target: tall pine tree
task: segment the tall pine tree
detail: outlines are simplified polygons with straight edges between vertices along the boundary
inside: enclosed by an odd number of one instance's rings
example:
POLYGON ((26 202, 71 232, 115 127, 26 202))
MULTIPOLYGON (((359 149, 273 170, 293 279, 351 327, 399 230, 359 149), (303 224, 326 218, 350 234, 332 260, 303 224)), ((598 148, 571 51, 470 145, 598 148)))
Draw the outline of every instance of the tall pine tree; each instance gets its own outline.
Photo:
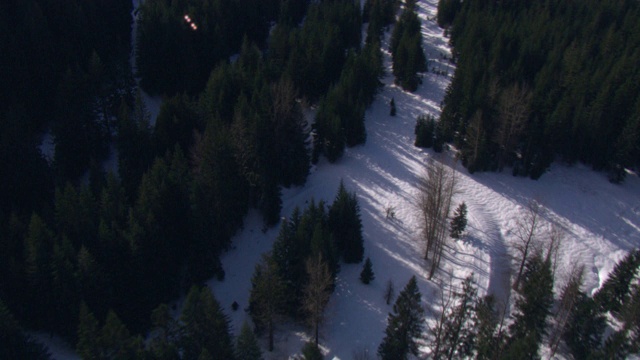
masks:
POLYGON ((387 325, 384 338, 378 349, 378 355, 384 360, 396 360, 407 359, 409 354, 418 355, 418 348, 416 340, 420 337, 422 332, 424 311, 421 301, 421 294, 418 288, 415 276, 413 276, 405 287, 400 293, 393 307, 393 313, 388 315, 387 325))

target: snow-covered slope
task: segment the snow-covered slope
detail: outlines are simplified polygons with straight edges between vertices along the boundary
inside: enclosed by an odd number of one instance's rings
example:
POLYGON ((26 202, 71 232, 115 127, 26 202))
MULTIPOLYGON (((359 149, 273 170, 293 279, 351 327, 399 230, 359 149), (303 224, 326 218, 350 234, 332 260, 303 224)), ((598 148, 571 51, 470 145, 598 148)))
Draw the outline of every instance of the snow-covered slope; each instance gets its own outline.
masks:
MULTIPOLYGON (((466 201, 469 212, 468 234, 465 241, 455 243, 445 257, 443 268, 431 282, 427 280, 426 264, 423 259, 415 204, 416 186, 427 159, 434 157, 451 165, 451 154, 439 155, 413 147, 415 118, 421 114, 438 115, 449 77, 430 72, 424 76, 422 85, 416 93, 408 93, 395 86, 390 75, 383 79, 386 85, 366 114, 367 144, 350 149, 335 165, 323 160, 316 166, 304 187, 285 190, 283 198, 283 216, 288 216, 295 206, 304 207, 310 198, 332 201, 342 178, 348 190, 357 192, 364 229, 365 253, 373 262, 376 279, 368 286, 358 281, 361 265, 343 265, 337 281, 337 286, 326 311, 326 323, 321 329, 321 345, 326 358, 352 359, 354 352, 368 351, 372 359, 382 338, 387 316, 392 308, 384 302, 382 295, 387 281, 392 280, 398 292, 416 274, 426 309, 437 303, 441 284, 456 284, 473 271, 481 293, 491 292, 501 299, 508 294, 510 275, 509 257, 514 239, 513 230, 518 219, 522 217, 530 200, 534 199, 545 206, 544 228, 555 222, 565 230, 565 239, 560 251, 556 288, 561 287, 568 271, 575 262, 585 264, 587 292, 597 288, 625 252, 640 245, 640 179, 632 173, 623 185, 611 185, 605 177, 582 166, 568 167, 556 164, 538 181, 513 177, 508 173, 484 173, 471 175, 461 166, 456 167, 459 189, 453 203, 466 201), (390 117, 388 104, 392 97, 397 104, 397 117, 390 117), (384 210, 389 207, 395 208, 395 219, 387 219, 384 210)), ((247 218, 245 229, 233 239, 235 248, 223 257, 227 277, 223 282, 211 281, 209 285, 230 316, 235 332, 250 318, 246 312, 253 268, 262 253, 269 250, 278 232, 277 227, 262 234, 259 214, 253 213, 247 218), (233 313, 230 305, 236 300, 241 309, 233 313)), ((442 56, 450 56, 447 41, 435 23, 437 0, 418 1, 423 28, 424 48, 433 68, 453 74, 453 69, 442 56)), ((285 324, 276 329, 276 351, 265 355, 270 359, 281 359, 299 352, 310 333, 301 325, 285 324)), ((387 74, 391 72, 387 53, 387 74)))
MULTIPOLYGON (((556 288, 560 288, 572 264, 583 263, 586 270, 586 291, 592 291, 602 283, 617 261, 629 250, 640 245, 640 180, 636 174, 630 174, 623 185, 611 185, 605 177, 582 166, 567 167, 555 164, 539 181, 512 177, 509 172, 470 174, 461 166, 456 167, 459 189, 453 204, 465 201, 469 211, 468 233, 464 242, 455 242, 445 256, 442 268, 431 281, 427 280, 415 204, 416 186, 429 157, 452 165, 450 152, 441 156, 413 147, 415 118, 421 114, 439 115, 441 102, 454 68, 443 58, 450 55, 447 40, 435 23, 437 0, 418 0, 423 29, 424 47, 432 68, 449 75, 424 74, 423 83, 416 93, 408 93, 393 85, 393 79, 389 74, 384 80, 386 85, 366 114, 367 144, 350 149, 335 165, 321 160, 303 187, 286 189, 283 194, 283 216, 288 216, 296 206, 303 208, 311 198, 333 201, 341 178, 349 191, 356 191, 360 206, 365 240, 365 256, 371 257, 376 278, 370 285, 363 285, 358 281, 361 265, 342 265, 336 288, 326 311, 326 321, 321 330, 320 344, 327 359, 352 359, 354 352, 369 352, 370 358, 375 358, 376 349, 383 337, 387 315, 393 309, 383 301, 383 291, 388 280, 393 281, 397 294, 413 274, 417 276, 425 308, 436 310, 441 285, 456 284, 473 271, 480 293, 493 293, 500 299, 506 298, 509 290, 511 245, 514 241, 513 230, 518 219, 522 217, 530 200, 535 199, 545 206, 544 225, 556 223, 566 231, 565 239, 560 251, 556 288), (397 108, 397 117, 389 117, 389 102, 394 97, 397 108), (386 208, 395 209, 395 219, 386 219, 386 208)), ((250 317, 246 312, 253 270, 262 253, 269 251, 278 231, 276 227, 263 233, 260 215, 254 211, 246 217, 244 230, 233 239, 234 248, 222 258, 227 278, 222 282, 211 280, 208 284, 230 317, 235 333, 250 317), (239 302, 240 309, 232 312, 231 303, 239 302)), ((275 352, 265 354, 266 359, 284 359, 298 353, 310 334, 303 325, 290 323, 277 326, 275 352)), ((149 109, 155 115, 160 107, 157 99, 146 98, 149 109)), ((54 353, 58 359, 70 358, 72 353, 61 348, 54 353)), ((387 74, 391 73, 389 57, 386 53, 387 74)))

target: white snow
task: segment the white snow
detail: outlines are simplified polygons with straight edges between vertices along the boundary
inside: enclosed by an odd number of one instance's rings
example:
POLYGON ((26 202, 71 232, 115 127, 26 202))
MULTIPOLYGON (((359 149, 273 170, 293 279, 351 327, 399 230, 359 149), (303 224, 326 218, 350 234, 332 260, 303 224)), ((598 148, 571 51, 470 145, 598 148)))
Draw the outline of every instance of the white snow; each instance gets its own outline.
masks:
MULTIPOLYGON (((351 359, 355 351, 368 351, 373 359, 383 337, 387 316, 393 307, 385 304, 382 295, 387 279, 394 282, 397 294, 413 274, 417 276, 425 308, 437 307, 441 283, 456 285, 473 271, 481 294, 492 293, 502 300, 507 296, 510 286, 510 257, 516 221, 525 214, 528 202, 534 198, 546 208, 543 220, 545 230, 552 222, 560 225, 566 232, 560 255, 555 288, 560 289, 573 263, 584 263, 586 271, 585 291, 592 292, 604 281, 616 262, 629 250, 640 245, 640 178, 631 172, 623 185, 610 185, 605 176, 580 165, 569 167, 556 164, 538 181, 512 176, 508 170, 503 173, 478 173, 471 175, 460 165, 456 166, 459 193, 454 198, 455 205, 462 201, 467 202, 469 223, 465 241, 455 242, 444 258, 442 269, 432 281, 427 280, 426 264, 424 260, 415 205, 416 186, 427 159, 434 157, 451 165, 452 152, 440 155, 413 147, 415 118, 422 113, 438 116, 449 77, 428 72, 416 94, 408 93, 395 86, 390 74, 384 79, 385 87, 366 114, 367 144, 348 150, 336 164, 320 161, 303 187, 284 190, 283 196, 283 216, 290 215, 294 207, 304 208, 311 198, 333 201, 341 178, 349 191, 356 191, 360 206, 365 240, 365 255, 372 259, 376 279, 368 286, 359 282, 360 265, 343 265, 337 279, 337 286, 326 311, 326 323, 322 326, 320 342, 326 359, 351 359), (397 117, 390 117, 388 104, 392 97, 396 101, 397 117), (388 206, 395 208, 395 219, 386 219, 385 210, 388 206)), ((253 269, 261 254, 269 250, 278 232, 277 227, 262 234, 259 214, 253 213, 247 217, 244 230, 234 238, 234 249, 222 257, 227 278, 222 282, 212 280, 208 284, 231 318, 234 331, 239 331, 243 321, 250 321, 250 317, 243 309, 247 307, 253 269), (236 300, 241 309, 233 313, 230 305, 236 300)), ((453 67, 442 57, 450 57, 448 41, 432 19, 436 15, 437 0, 426 0, 418 3, 423 27, 424 48, 432 67, 453 74, 453 67)), ((283 324, 276 330, 276 351, 264 355, 269 359, 282 359, 299 353, 304 341, 309 339, 310 331, 302 325, 283 324)), ((387 74, 391 73, 389 54, 385 54, 387 74)))
MULTIPOLYGON (((429 73, 424 75, 423 83, 416 93, 406 93, 392 83, 389 54, 385 54, 388 75, 384 79, 385 86, 370 109, 366 112, 367 144, 348 150, 335 165, 321 159, 304 186, 283 190, 283 216, 289 216, 296 205, 303 209, 310 199, 333 201, 341 178, 349 191, 356 191, 360 206, 365 242, 365 256, 371 257, 376 278, 370 285, 364 285, 358 280, 362 265, 343 265, 337 279, 337 286, 326 311, 326 321, 321 330, 320 342, 326 359, 351 359, 355 351, 367 351, 373 359, 384 334, 387 316, 393 307, 385 304, 382 294, 387 280, 393 280, 397 294, 414 274, 417 278, 425 309, 437 308, 441 284, 457 284, 473 271, 481 294, 492 293, 502 300, 507 296, 510 285, 510 250, 514 240, 513 230, 518 219, 525 214, 527 203, 533 198, 545 207, 544 224, 557 223, 567 232, 561 249, 555 289, 560 289, 572 264, 583 263, 586 269, 585 290, 592 292, 604 281, 616 262, 630 249, 640 246, 640 178, 631 172, 622 185, 609 184, 605 176, 580 165, 569 167, 556 164, 538 181, 510 176, 508 169, 503 173, 478 173, 471 175, 459 165, 455 167, 460 190, 454 199, 454 207, 463 200, 468 205, 468 223, 466 240, 454 243, 443 259, 442 270, 429 282, 424 259, 415 204, 416 187, 426 161, 432 157, 451 165, 451 151, 441 156, 413 147, 415 118, 425 112, 437 116, 450 77, 429 73), (397 117, 390 117, 388 104, 392 97, 396 101, 397 117), (385 210, 391 206, 395 211, 395 219, 386 219, 385 210)), ((230 317, 234 332, 238 333, 243 322, 251 320, 246 311, 254 266, 264 252, 269 251, 278 232, 277 226, 263 233, 260 214, 252 210, 246 219, 244 229, 232 239, 234 248, 221 258, 227 275, 224 281, 211 280, 207 283, 230 317), (241 308, 234 312, 230 306, 236 300, 241 308)), ((433 67, 453 75, 453 68, 443 57, 450 57, 448 42, 433 20, 436 14, 437 0, 420 0, 418 4, 422 22, 425 52, 433 67)), ((266 339, 261 339, 266 359, 282 359, 299 353, 303 343, 309 339, 311 331, 301 324, 284 323, 277 326, 275 352, 266 352, 266 339)), ((57 359, 69 358, 56 351, 57 359)), ((158 107, 148 102, 149 110, 158 107)))

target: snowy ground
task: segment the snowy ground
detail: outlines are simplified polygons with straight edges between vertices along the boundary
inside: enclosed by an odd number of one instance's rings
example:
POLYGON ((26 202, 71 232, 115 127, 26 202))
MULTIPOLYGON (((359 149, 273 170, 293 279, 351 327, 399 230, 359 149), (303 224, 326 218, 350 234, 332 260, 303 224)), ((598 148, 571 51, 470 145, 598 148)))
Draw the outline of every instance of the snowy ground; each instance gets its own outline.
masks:
MULTIPOLYGON (((514 240, 513 232, 517 219, 522 217, 530 200, 534 199, 545 206, 544 228, 555 222, 565 230, 565 239, 560 251, 556 289, 560 288, 572 264, 583 263, 586 270, 585 288, 589 292, 598 287, 625 252, 640 245, 640 179, 631 173, 623 185, 611 185, 605 177, 583 166, 567 167, 555 164, 539 181, 513 177, 508 173, 484 173, 471 175, 461 166, 456 167, 459 190, 453 204, 466 201, 469 212, 468 234, 465 242, 455 243, 446 256, 442 269, 431 282, 427 280, 426 264, 422 257, 415 203, 416 185, 428 158, 433 158, 451 165, 451 153, 443 157, 413 147, 415 118, 424 113, 438 115, 449 77, 428 73, 417 93, 408 93, 393 85, 390 75, 383 79, 386 85, 366 114, 367 144, 347 150, 344 157, 335 164, 322 161, 316 166, 304 187, 285 190, 283 196, 283 215, 288 216, 296 205, 303 208, 309 199, 332 201, 342 178, 348 190, 357 192, 364 229, 365 253, 373 262, 376 278, 371 285, 362 285, 358 279, 361 265, 343 265, 337 280, 337 286, 326 311, 326 324, 322 327, 320 340, 326 359, 351 359, 355 351, 368 351, 372 359, 383 336, 387 315, 393 309, 381 298, 386 282, 392 279, 398 292, 413 274, 417 276, 425 307, 429 309, 437 303, 441 284, 457 283, 473 271, 481 293, 493 293, 500 299, 507 297, 510 281, 510 245, 514 240), (397 117, 390 117, 388 102, 395 97, 397 117), (394 220, 386 219, 385 210, 393 206, 396 216, 394 220)), ((269 250, 278 232, 277 228, 262 234, 260 216, 253 212, 246 220, 245 230, 234 238, 235 249, 224 256, 223 261, 227 276, 224 282, 211 281, 209 285, 230 316, 235 332, 250 318, 242 309, 247 307, 253 266, 262 253, 269 250), (241 309, 233 313, 230 305, 236 300, 241 309)), ((453 74, 453 69, 442 57, 450 55, 447 41, 434 21, 437 0, 419 1, 425 50, 433 68, 453 74)), ((285 324, 276 331, 276 350, 270 354, 265 352, 267 359, 280 359, 297 354, 310 333, 303 325, 285 324)))
MULTIPOLYGON (((545 206, 544 224, 556 223, 565 230, 565 239, 560 251, 556 288, 560 288, 571 266, 576 263, 583 263, 586 269, 585 288, 590 293, 602 283, 617 261, 629 250, 640 245, 640 178, 630 173, 623 185, 611 185, 605 177, 582 166, 567 167, 555 164, 539 181, 513 177, 508 173, 485 173, 470 175, 460 166, 456 167, 459 191, 454 200, 454 206, 464 200, 469 210, 468 233, 464 242, 455 242, 445 257, 441 271, 429 282, 420 241, 415 203, 416 187, 427 160, 432 158, 452 165, 450 152, 441 156, 413 147, 415 118, 426 113, 438 116, 445 89, 451 79, 446 76, 427 73, 417 93, 408 93, 393 85, 390 75, 383 79, 386 85, 366 114, 367 144, 347 150, 344 157, 334 165, 321 160, 303 187, 287 189, 283 192, 283 216, 288 216, 296 206, 303 208, 310 199, 333 201, 341 178, 349 191, 356 191, 360 206, 365 242, 365 255, 372 259, 376 279, 368 286, 358 281, 361 265, 343 265, 337 279, 337 286, 326 311, 326 322, 321 329, 320 343, 327 359, 351 359, 355 351, 368 351, 371 358, 375 358, 376 349, 382 339, 387 316, 393 307, 385 304, 382 294, 387 281, 392 280, 398 293, 412 275, 416 275, 426 309, 437 307, 441 284, 455 284, 473 272, 481 294, 489 292, 501 299, 507 297, 511 275, 509 260, 516 221, 522 217, 529 201, 535 199, 545 206), (390 117, 388 104, 392 97, 397 104, 397 117, 390 117), (386 219, 385 210, 391 206, 395 211, 395 219, 386 219)), ((208 284, 230 317, 235 333, 250 318, 246 312, 253 270, 262 253, 269 250, 278 232, 277 227, 262 233, 261 217, 254 211, 247 216, 244 230, 234 238, 234 248, 222 258, 227 277, 222 283, 212 279, 208 284), (234 312, 230 306, 236 300, 241 308, 234 312)), ((442 56, 450 56, 447 40, 434 22, 437 0, 420 0, 418 4, 423 27, 424 48, 433 68, 453 74, 453 69, 442 56)), ((299 353, 310 332, 302 324, 282 324, 276 330, 276 350, 272 353, 265 352, 266 359, 282 359, 299 353)), ((158 104, 151 100, 147 106, 157 115, 158 104)), ((55 351, 58 359, 67 359, 70 355, 55 351)), ((391 72, 387 53, 387 74, 391 72)))

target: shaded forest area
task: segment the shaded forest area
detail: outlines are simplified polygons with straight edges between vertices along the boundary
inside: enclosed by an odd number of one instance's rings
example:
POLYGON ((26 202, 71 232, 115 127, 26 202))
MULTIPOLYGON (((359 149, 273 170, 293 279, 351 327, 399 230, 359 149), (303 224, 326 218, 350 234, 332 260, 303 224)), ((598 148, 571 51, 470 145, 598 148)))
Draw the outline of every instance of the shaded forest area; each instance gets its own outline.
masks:
MULTIPOLYGON (((144 334, 152 327, 169 333, 197 325, 194 314, 184 314, 177 324, 168 324, 167 309, 157 307, 177 298, 193 286, 213 277, 225 279, 219 256, 231 246, 231 238, 240 228, 249 207, 261 210, 266 228, 280 221, 281 187, 304 185, 313 159, 323 154, 335 162, 345 147, 365 142, 364 113, 381 84, 382 68, 380 37, 393 20, 397 2, 389 0, 367 1, 363 12, 358 1, 182 1, 146 0, 137 11, 136 74, 131 67, 132 1, 60 1, 34 0, 3 2, 0 6, 0 75, 5 82, 0 90, 0 231, 0 313, 6 321, 8 357, 38 356, 46 359, 46 353, 22 331, 30 328, 63 336, 85 357, 110 357, 115 348, 123 349, 122 356, 157 356, 135 334, 144 334), (319 105, 333 123, 334 136, 330 141, 319 116, 317 128, 310 128, 303 117, 301 102, 319 105), (144 91, 164 97, 154 126, 133 76, 137 76, 144 91), (41 150, 43 136, 52 138, 55 148, 50 159, 41 150), (103 164, 110 155, 117 159, 117 173, 106 173, 103 164), (369 23, 367 41, 361 41, 363 20, 369 23), (333 139, 340 147, 335 154, 325 150, 333 139)), ((215 301, 192 289, 194 307, 215 301)), ((225 322, 223 314, 210 314, 211 322, 225 322)), ((178 345, 184 352, 192 338, 186 336, 178 345)))
POLYGON ((437 21, 450 35, 456 71, 444 100, 440 129, 446 141, 452 141, 461 152, 463 164, 471 171, 500 171, 505 167, 512 167, 514 174, 539 178, 555 159, 569 163, 582 162, 592 165, 594 169, 608 172, 613 182, 623 181, 626 168, 637 168, 640 162, 640 69, 637 65, 640 60, 640 4, 636 1, 474 1, 440 0, 437 21))

